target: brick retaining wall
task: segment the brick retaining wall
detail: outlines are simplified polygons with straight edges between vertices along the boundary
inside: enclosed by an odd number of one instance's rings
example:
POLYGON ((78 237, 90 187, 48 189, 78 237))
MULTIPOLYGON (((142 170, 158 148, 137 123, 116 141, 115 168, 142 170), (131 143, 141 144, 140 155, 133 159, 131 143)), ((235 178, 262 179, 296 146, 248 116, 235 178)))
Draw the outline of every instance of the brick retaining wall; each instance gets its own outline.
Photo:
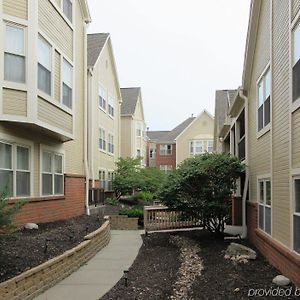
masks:
POLYGON ((80 267, 91 258, 99 251, 109 243, 110 239, 110 224, 107 220, 99 229, 91 233, 85 237, 83 242, 74 248, 67 251, 61 255, 52 259, 17 276, 4 282, 0 283, 0 300, 29 300, 34 298, 54 285, 69 275, 80 267))

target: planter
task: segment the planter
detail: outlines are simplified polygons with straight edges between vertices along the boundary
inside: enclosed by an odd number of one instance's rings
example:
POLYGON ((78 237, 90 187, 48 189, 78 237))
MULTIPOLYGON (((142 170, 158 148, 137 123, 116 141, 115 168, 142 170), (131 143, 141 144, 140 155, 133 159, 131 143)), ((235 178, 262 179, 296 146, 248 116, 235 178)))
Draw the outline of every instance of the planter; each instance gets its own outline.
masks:
POLYGON ((0 300, 29 300, 34 298, 60 281, 76 270, 91 258, 99 251, 109 243, 110 239, 110 224, 107 220, 99 229, 85 236, 84 241, 74 248, 65 252, 61 255, 52 259, 17 276, 4 282, 0 283, 0 300))

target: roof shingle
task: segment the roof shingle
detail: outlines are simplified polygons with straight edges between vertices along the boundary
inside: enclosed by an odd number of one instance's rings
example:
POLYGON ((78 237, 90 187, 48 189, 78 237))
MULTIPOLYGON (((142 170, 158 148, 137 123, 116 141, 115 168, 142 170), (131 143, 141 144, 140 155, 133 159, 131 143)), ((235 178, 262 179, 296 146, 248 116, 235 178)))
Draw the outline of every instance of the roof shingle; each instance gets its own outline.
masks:
POLYGON ((109 37, 109 33, 96 33, 92 34, 88 34, 87 37, 87 63, 88 67, 94 67, 103 48, 106 42, 109 37))
POLYGON ((133 115, 135 111, 137 102, 141 91, 140 87, 134 87, 130 88, 121 88, 122 103, 121 106, 121 115, 133 115))

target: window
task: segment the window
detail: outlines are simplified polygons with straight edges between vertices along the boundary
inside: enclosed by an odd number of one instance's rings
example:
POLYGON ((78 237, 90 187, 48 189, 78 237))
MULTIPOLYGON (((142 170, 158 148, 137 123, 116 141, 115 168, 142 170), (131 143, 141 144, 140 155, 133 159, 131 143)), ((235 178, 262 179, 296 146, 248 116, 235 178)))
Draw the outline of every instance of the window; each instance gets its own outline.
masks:
POLYGON ((171 173, 173 169, 172 165, 160 165, 160 170, 165 173, 168 174, 170 174, 171 173))
POLYGON ((106 148, 106 144, 105 131, 105 130, 101 128, 99 130, 100 137, 99 135, 99 149, 104 150, 105 152, 106 148))
POLYGON ((110 96, 109 95, 108 102, 108 111, 109 115, 114 116, 114 99, 110 96))
POLYGON ((201 154, 205 152, 213 153, 213 140, 194 140, 190 142, 190 154, 192 155, 201 154))
POLYGON ((160 145, 160 154, 161 156, 172 155, 172 145, 162 145, 164 144, 160 145))
POLYGON ((271 181, 267 179, 263 179, 265 180, 259 180, 258 185, 259 183, 259 228, 263 230, 269 234, 271 234, 271 204, 272 200, 271 191, 271 181))
POLYGON ((108 175, 107 188, 108 191, 112 191, 112 184, 113 176, 113 172, 108 172, 108 175))
POLYGON ((114 152, 114 139, 113 135, 109 134, 108 135, 108 152, 113 154, 114 152))
POLYGON ((207 143, 207 151, 208 153, 212 153, 213 151, 213 140, 208 140, 207 143))
POLYGON ((271 89, 271 73, 269 68, 264 75, 262 77, 258 84, 258 111, 257 115, 258 125, 258 132, 270 123, 270 111, 271 89))
POLYGON ((52 54, 52 48, 50 44, 43 38, 39 35, 38 48, 38 88, 42 91, 49 95, 51 95, 51 82, 52 62, 51 56, 52 54))
POLYGON ((150 159, 155 159, 156 154, 156 150, 157 149, 153 148, 149 150, 149 155, 150 159))
POLYGON ((73 67, 64 59, 63 58, 62 86, 62 103, 69 108, 73 109, 72 108, 72 100, 73 76, 73 67))
POLYGON ((138 123, 135 125, 137 126, 136 129, 136 135, 139 137, 143 136, 142 135, 141 125, 142 124, 138 123))
POLYGON ((104 110, 106 110, 106 91, 101 85, 99 88, 99 107, 103 109, 104 110))
POLYGON ((13 145, 4 142, 0 142, 0 191, 6 190, 8 197, 17 197, 30 196, 30 148, 17 145, 13 145))
POLYGON ((57 154, 52 152, 44 151, 42 154, 42 195, 59 195, 63 194, 64 186, 63 182, 64 178, 63 171, 63 157, 61 154, 57 154))
POLYGON ((7 24, 5 30, 5 42, 4 65, 4 78, 5 80, 14 82, 25 83, 25 54, 24 29, 22 28, 7 24))
POLYGON ((293 217, 294 235, 294 250, 300 253, 300 177, 296 177, 298 178, 294 178, 293 182, 294 186, 294 198, 295 208, 293 217))
POLYGON ((99 173, 100 188, 105 189, 106 187, 105 176, 105 172, 104 170, 100 170, 99 173))
POLYGON ((300 83, 299 85, 300 79, 300 22, 295 28, 292 33, 293 45, 293 57, 292 61, 293 91, 293 98, 292 96, 293 101, 296 101, 300 96, 300 83))
POLYGON ((140 158, 141 156, 141 150, 139 149, 137 149, 137 158, 140 158))
POLYGON ((63 0, 63 12, 70 21, 72 22, 72 1, 70 0, 63 0))

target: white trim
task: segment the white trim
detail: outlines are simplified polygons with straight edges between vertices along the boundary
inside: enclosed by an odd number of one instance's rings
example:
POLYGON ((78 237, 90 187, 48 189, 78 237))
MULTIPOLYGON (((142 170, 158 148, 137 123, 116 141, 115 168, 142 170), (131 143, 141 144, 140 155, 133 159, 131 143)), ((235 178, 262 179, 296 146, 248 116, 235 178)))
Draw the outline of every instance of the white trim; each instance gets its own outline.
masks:
MULTIPOLYGON (((72 22, 68 19, 66 15, 64 14, 62 6, 62 0, 61 1, 61 7, 57 4, 55 0, 50 0, 50 2, 52 5, 60 15, 69 27, 74 31, 74 25, 71 23, 74 22, 74 3, 72 3, 72 22)), ((70 1, 73 2, 72 0, 70 1)))

